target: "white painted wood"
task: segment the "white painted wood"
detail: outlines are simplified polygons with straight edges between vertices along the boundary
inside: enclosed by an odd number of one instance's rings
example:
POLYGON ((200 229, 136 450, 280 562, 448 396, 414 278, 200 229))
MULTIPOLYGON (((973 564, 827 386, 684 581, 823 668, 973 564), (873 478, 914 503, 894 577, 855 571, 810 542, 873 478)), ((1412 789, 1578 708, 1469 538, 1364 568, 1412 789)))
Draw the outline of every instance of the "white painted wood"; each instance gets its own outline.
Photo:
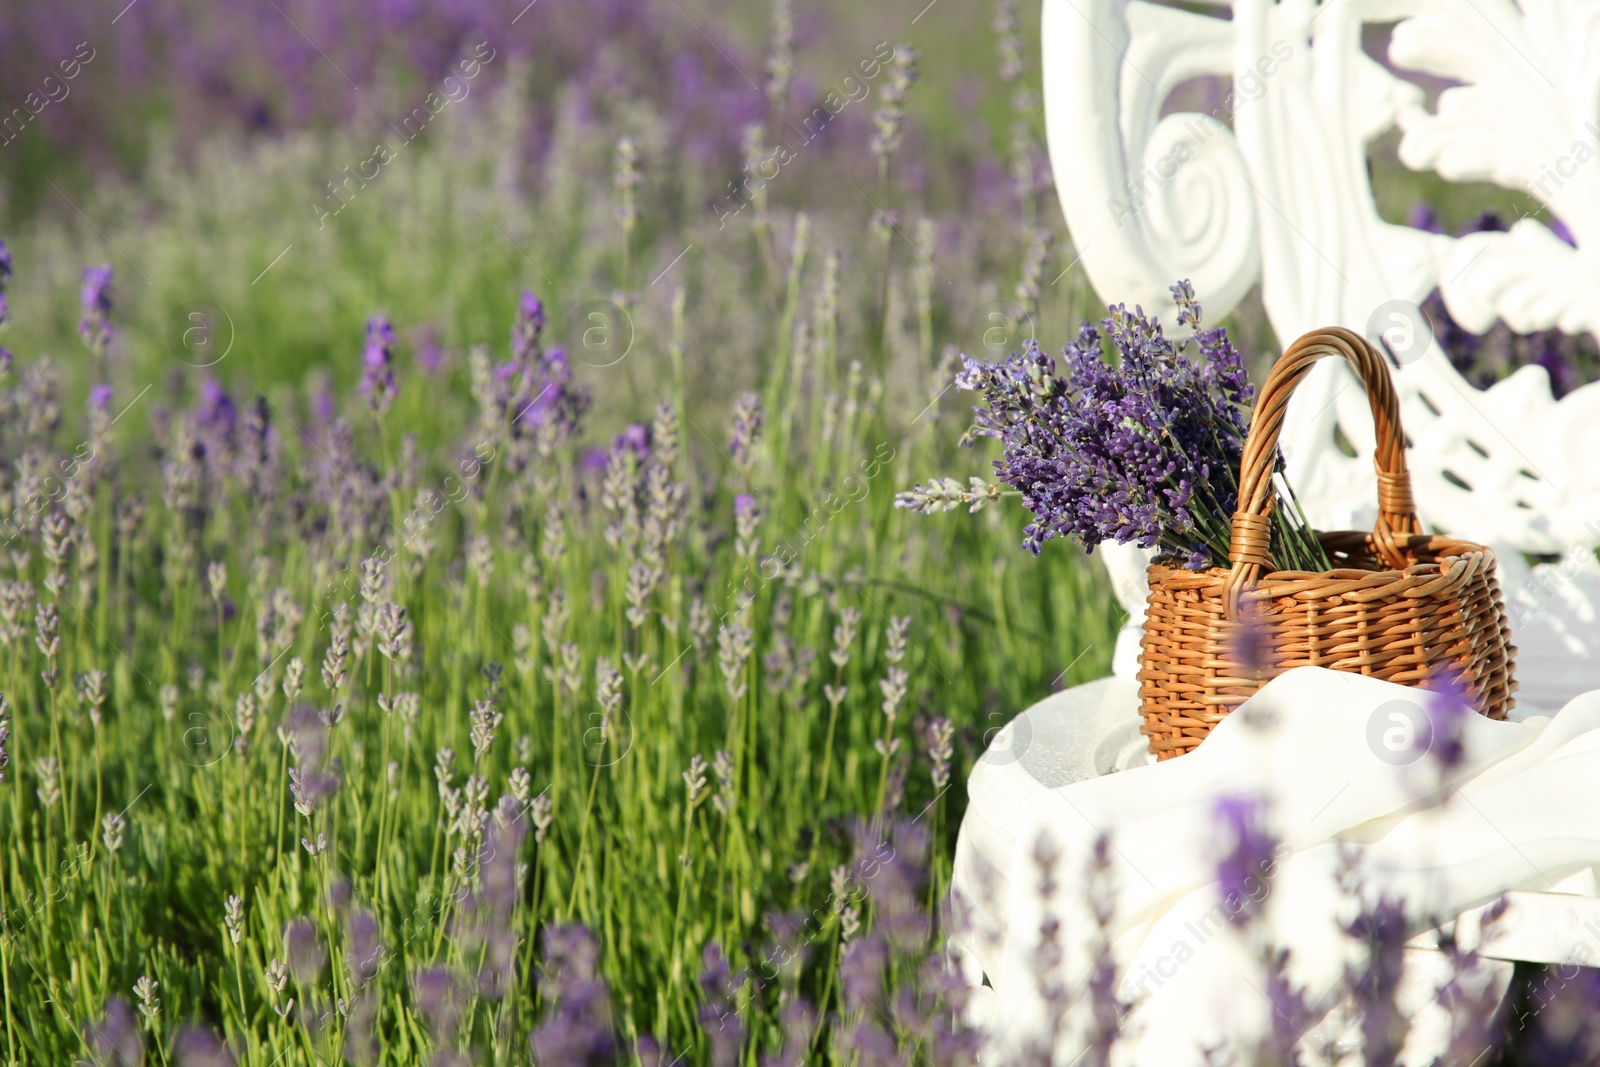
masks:
MULTIPOLYGON (((1499 316, 1520 332, 1549 327, 1600 334, 1600 6, 1590 0, 1494 0, 1463 7, 1458 0, 1245 0, 1215 15, 1195 14, 1137 0, 1044 0, 1043 62, 1047 131, 1056 184, 1083 266, 1100 295, 1171 316, 1168 284, 1191 277, 1213 322, 1259 282, 1273 328, 1286 341, 1312 328, 1336 323, 1388 339, 1403 365, 1396 372, 1420 509, 1429 523, 1514 553, 1560 554, 1600 540, 1600 384, 1554 401, 1544 369, 1529 366, 1485 392, 1470 386, 1451 366, 1414 307, 1436 286, 1459 323, 1481 332, 1499 316), (1366 169, 1368 142, 1398 129, 1402 161, 1454 181, 1489 181, 1528 192, 1567 224, 1578 247, 1567 246, 1539 221, 1521 219, 1506 233, 1475 234, 1459 240, 1385 222, 1378 215, 1366 169), (1231 77, 1234 91, 1213 114, 1160 114, 1173 88, 1200 74, 1231 77), (1429 111, 1422 88, 1362 52, 1363 24, 1396 21, 1389 58, 1395 68, 1456 82, 1429 111)), ((1314 522, 1325 528, 1360 528, 1374 513, 1370 416, 1346 369, 1326 362, 1297 393, 1284 439, 1291 477, 1314 522), (1337 425, 1359 454, 1348 458, 1333 444, 1337 425)), ((1532 661, 1561 660, 1562 699, 1600 685, 1600 659, 1571 657, 1539 628, 1517 636, 1532 661)), ((1139 582, 1119 582, 1119 595, 1138 625, 1143 597, 1139 582)), ((1105 554, 1115 573, 1138 573, 1138 554, 1115 549, 1105 554)), ((1600 622, 1589 622, 1577 640, 1586 651, 1600 646, 1600 622)), ((1537 588, 1551 577, 1536 569, 1523 577, 1537 588)))

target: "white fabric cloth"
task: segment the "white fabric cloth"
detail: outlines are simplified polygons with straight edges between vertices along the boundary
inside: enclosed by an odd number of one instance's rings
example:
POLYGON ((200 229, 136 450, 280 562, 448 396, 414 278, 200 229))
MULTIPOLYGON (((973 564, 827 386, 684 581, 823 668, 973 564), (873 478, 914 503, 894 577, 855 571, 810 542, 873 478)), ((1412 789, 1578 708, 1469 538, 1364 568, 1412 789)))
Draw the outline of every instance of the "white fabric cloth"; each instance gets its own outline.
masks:
MULTIPOLYGON (((1105 774, 1129 754, 1129 680, 1111 679, 1085 686, 1071 712, 1100 748, 1049 766, 1051 716, 1026 715, 999 737, 972 775, 969 813, 959 842, 953 891, 970 924, 955 940, 977 982, 979 970, 993 988, 980 990, 975 1009, 1003 1046, 1046 1034, 1053 1014, 1042 992, 1057 982, 1081 991, 1094 961, 1096 929, 1084 899, 1090 860, 1101 833, 1111 841, 1109 874, 1117 907, 1109 928, 1124 998, 1140 1001, 1125 1020, 1120 1062, 1178 1067, 1203 1063, 1202 1047, 1249 1043, 1269 1018, 1258 944, 1223 919, 1214 867, 1222 846, 1215 806, 1222 796, 1265 797, 1280 856, 1257 931, 1290 952, 1288 974, 1325 1015, 1354 948, 1339 926, 1356 904, 1338 890, 1339 842, 1357 843, 1364 893, 1403 899, 1412 928, 1422 932, 1513 889, 1549 890, 1600 861, 1600 691, 1579 696, 1558 713, 1502 723, 1471 715, 1462 723, 1465 756, 1446 774, 1435 754, 1406 744, 1425 693, 1358 675, 1303 667, 1280 676, 1215 729, 1203 746, 1178 759, 1105 774), (1048 915, 1060 919, 1061 963, 1047 973, 1039 968, 1040 925, 1048 915), (1052 900, 1040 895, 1040 849, 1057 854, 1052 900)), ((1426 1003, 1442 976, 1440 953, 1408 952, 1409 1008, 1426 1003)), ((1440 1041, 1441 1019, 1414 1018, 1406 1062, 1424 1062, 1440 1041)), ((1076 1017, 1058 1036, 1056 1062, 1070 1063, 1083 1046, 1076 1017)), ((1594 928, 1572 956, 1600 963, 1600 927, 1594 928)), ((1510 965, 1490 964, 1478 980, 1504 985, 1510 965)))

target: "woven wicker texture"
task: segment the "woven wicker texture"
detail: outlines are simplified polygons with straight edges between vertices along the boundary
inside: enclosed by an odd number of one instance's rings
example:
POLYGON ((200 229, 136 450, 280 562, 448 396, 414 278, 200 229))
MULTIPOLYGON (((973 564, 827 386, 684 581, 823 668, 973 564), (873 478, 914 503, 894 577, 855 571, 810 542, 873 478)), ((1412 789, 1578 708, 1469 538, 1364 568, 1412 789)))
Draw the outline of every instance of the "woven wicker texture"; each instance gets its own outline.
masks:
POLYGON ((1417 687, 1440 682, 1452 672, 1469 690, 1476 711, 1500 720, 1514 705, 1513 649, 1491 550, 1475 543, 1424 534, 1415 511, 1395 393, 1385 361, 1369 343, 1350 330, 1331 328, 1310 332, 1294 343, 1275 364, 1255 406, 1241 464, 1239 509, 1231 523, 1230 567, 1193 572, 1159 559, 1148 570, 1150 590, 1138 673, 1144 726, 1150 749, 1160 760, 1180 755, 1199 745, 1215 725, 1275 675, 1299 666, 1321 666, 1417 687), (1366 389, 1377 430, 1378 517, 1372 532, 1318 533, 1335 569, 1320 573, 1269 570, 1268 553, 1276 448, 1289 397, 1317 360, 1330 356, 1347 359, 1366 389))

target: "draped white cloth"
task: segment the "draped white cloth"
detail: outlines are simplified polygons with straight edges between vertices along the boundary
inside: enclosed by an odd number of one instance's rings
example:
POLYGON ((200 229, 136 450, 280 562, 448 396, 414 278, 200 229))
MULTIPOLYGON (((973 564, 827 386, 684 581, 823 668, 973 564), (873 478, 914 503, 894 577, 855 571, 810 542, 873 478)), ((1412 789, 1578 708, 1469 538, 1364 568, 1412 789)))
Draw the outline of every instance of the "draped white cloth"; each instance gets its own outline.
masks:
MULTIPOLYGON (((1337 886, 1341 863, 1354 862, 1368 904, 1379 894, 1402 901, 1411 932, 1427 931, 1510 890, 1566 890, 1600 863, 1600 691, 1579 696, 1554 715, 1521 713, 1520 721, 1496 722, 1470 714, 1459 724, 1465 753, 1453 770, 1442 765, 1443 734, 1430 737, 1423 712, 1428 694, 1358 675, 1305 667, 1281 675, 1214 730, 1203 746, 1178 759, 1102 773, 1129 762, 1138 745, 1134 683, 1116 677, 1065 692, 1027 712, 1001 733, 971 776, 952 889, 966 927, 955 939, 974 980, 986 980, 973 1012, 1005 1049, 1046 1035, 1056 1018, 1056 1063, 1069 1064, 1083 1049, 1085 1016, 1051 1007, 1053 988, 1082 994, 1101 938, 1109 934, 1122 999, 1137 1002, 1125 1017, 1116 1062, 1181 1067, 1203 1063, 1203 1046, 1249 1047, 1272 1016, 1261 956, 1266 941, 1289 950, 1287 974, 1310 1002, 1321 1030, 1304 1029, 1308 1051, 1338 1039, 1345 1022, 1339 1002, 1346 965, 1361 958, 1342 928, 1359 903, 1337 886), (1278 850, 1261 917, 1253 924, 1229 923, 1230 905, 1220 899, 1215 863, 1228 842, 1216 814, 1220 798, 1264 797, 1278 850), (1090 869, 1097 839, 1103 834, 1109 841, 1107 877, 1116 907, 1103 935, 1089 910, 1090 869), (1059 919, 1060 963, 1045 969, 1038 949, 1046 917, 1059 919), (1041 896, 1041 859, 1052 856, 1055 891, 1041 896)), ((1428 1063, 1449 1036, 1450 1018, 1440 1009, 1422 1010, 1446 975, 1442 953, 1411 950, 1402 1006, 1413 1018, 1403 1063, 1428 1063)), ((1564 958, 1600 966, 1600 923, 1557 933, 1574 941, 1564 958)), ((1510 964, 1484 960, 1471 980, 1492 997, 1509 979, 1510 964)))

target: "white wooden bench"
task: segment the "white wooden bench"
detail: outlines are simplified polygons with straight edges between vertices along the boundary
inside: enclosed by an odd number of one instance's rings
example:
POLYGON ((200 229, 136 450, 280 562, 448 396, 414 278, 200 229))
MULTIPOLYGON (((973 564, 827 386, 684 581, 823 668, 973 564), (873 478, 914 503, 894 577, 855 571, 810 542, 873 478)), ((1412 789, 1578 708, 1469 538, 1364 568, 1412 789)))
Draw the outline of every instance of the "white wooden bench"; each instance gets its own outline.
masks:
MULTIPOLYGON (((1575 694, 1600 687, 1600 383, 1555 400, 1544 368, 1527 365, 1488 390, 1475 389, 1455 371, 1417 306, 1437 287, 1456 321, 1477 333, 1501 318, 1519 333, 1548 328, 1600 336, 1600 2, 1589 0, 1392 0, 1240 0, 1203 15, 1141 0, 1043 0, 1043 72, 1047 131, 1056 184, 1081 268, 1104 300, 1143 305, 1170 325, 1176 318, 1167 286, 1191 278, 1213 324, 1256 287, 1280 342, 1325 325, 1344 325, 1387 343, 1411 447, 1409 463, 1424 523, 1495 546, 1517 643, 1520 715, 1557 709, 1575 694), (1506 231, 1451 238, 1386 221, 1377 212, 1368 166, 1369 146, 1395 129, 1403 165, 1456 182, 1490 182, 1527 193, 1568 227, 1576 248, 1534 217, 1518 219, 1506 231), (1162 113, 1174 91, 1193 78, 1231 78, 1232 92, 1212 114, 1162 113), (1385 64, 1362 50, 1367 26, 1391 23, 1385 64)), ((1113 678, 1048 698, 1003 732, 973 773, 955 886, 1008 875, 1007 829, 1030 794, 1141 759, 1134 671, 1145 594, 1143 552, 1111 545, 1101 551, 1129 620, 1119 640, 1113 678)), ((1372 434, 1365 396, 1342 364, 1329 360, 1295 393, 1284 439, 1290 477, 1315 526, 1357 530, 1372 525, 1372 434)), ((1570 964, 1575 931, 1600 929, 1593 875, 1560 886, 1574 893, 1517 893, 1481 952, 1496 959, 1570 964)))

